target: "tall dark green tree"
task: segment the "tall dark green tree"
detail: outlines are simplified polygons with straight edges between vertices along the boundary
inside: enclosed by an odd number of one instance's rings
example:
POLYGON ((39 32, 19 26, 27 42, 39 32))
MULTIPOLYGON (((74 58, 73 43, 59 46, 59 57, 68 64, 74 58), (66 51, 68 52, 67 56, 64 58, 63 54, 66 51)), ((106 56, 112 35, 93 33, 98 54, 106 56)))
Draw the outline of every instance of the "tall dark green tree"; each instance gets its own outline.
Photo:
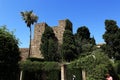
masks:
POLYGON ((77 52, 80 56, 81 53, 84 53, 92 51, 93 46, 96 44, 95 41, 94 37, 92 38, 90 38, 90 34, 89 30, 86 26, 82 26, 77 29, 77 33, 75 35, 75 40, 77 51, 77 52))
POLYGON ((42 54, 43 54, 44 59, 48 61, 59 61, 58 47, 58 42, 57 38, 56 38, 54 33, 51 27, 48 26, 46 27, 41 39, 42 44, 40 46, 42 47, 40 49, 42 54))
POLYGON ((31 35, 32 37, 31 25, 33 25, 36 21, 37 23, 38 17, 39 16, 37 16, 32 12, 34 11, 24 11, 26 12, 21 12, 21 15, 27 26, 30 30, 30 41, 29 48, 28 59, 30 57, 31 49, 31 35))
POLYGON ((116 21, 112 20, 105 20, 105 28, 106 30, 104 34, 103 33, 103 38, 106 43, 105 47, 104 51, 105 49, 106 55, 107 53, 110 58, 120 59, 120 30, 118 26, 117 25, 116 21))
POLYGON ((18 71, 18 61, 20 61, 20 54, 18 44, 18 38, 17 40, 13 33, 8 30, 4 27, 1 27, 0 30, 0 80, 17 80, 18 76, 17 78, 19 72, 18 71))
POLYGON ((66 30, 65 32, 64 30, 63 39, 62 50, 62 54, 63 60, 68 61, 69 62, 73 60, 77 57, 75 44, 74 37, 71 31, 70 30, 66 30))
POLYGON ((77 31, 77 38, 80 38, 81 40, 86 39, 86 40, 90 39, 90 34, 89 30, 86 26, 82 26, 78 28, 77 31))
POLYGON ((72 24, 67 18, 66 23, 66 25, 65 30, 63 35, 63 39, 62 50, 62 59, 65 61, 69 62, 75 59, 76 57, 77 59, 77 56, 75 44, 74 36, 72 32, 72 24))
POLYGON ((69 30, 72 31, 73 29, 72 28, 72 24, 70 20, 68 19, 66 19, 66 23, 65 30, 69 30))

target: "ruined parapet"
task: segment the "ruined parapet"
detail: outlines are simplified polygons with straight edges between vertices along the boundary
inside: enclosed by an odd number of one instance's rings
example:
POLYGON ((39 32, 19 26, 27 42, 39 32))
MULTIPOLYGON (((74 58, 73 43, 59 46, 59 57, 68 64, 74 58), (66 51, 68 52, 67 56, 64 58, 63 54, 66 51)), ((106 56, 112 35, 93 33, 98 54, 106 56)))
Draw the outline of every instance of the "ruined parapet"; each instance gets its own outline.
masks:
POLYGON ((45 23, 39 23, 35 25, 34 32, 34 37, 31 44, 32 46, 32 50, 31 57, 42 58, 41 51, 40 50, 41 38, 46 26, 48 25, 45 23))
MULTIPOLYGON (((34 36, 31 42, 31 52, 30 57, 40 58, 44 58, 43 57, 40 50, 41 39, 43 32, 44 34, 45 27, 49 26, 45 23, 37 23, 36 25, 35 23, 34 32, 34 36)), ((53 30, 57 39, 58 39, 58 44, 61 45, 63 40, 63 34, 65 30, 65 28, 67 25, 67 21, 65 20, 59 20, 59 22, 58 26, 54 27, 52 27, 53 30)), ((24 54, 23 52, 22 55, 24 54)), ((25 55, 27 54, 26 52, 25 55)))
POLYGON ((55 27, 52 27, 53 30, 57 39, 58 39, 58 43, 61 44, 62 44, 63 34, 65 30, 66 22, 66 20, 59 20, 59 25, 55 27))

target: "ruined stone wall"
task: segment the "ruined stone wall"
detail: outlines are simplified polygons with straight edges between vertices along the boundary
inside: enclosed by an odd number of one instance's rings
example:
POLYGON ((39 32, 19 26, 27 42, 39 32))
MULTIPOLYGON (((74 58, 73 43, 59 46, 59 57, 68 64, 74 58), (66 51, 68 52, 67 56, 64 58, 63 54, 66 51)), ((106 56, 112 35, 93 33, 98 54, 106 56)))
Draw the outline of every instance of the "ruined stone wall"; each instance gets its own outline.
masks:
MULTIPOLYGON (((45 23, 38 23, 40 24, 36 24, 34 30, 34 37, 31 44, 32 46, 31 45, 32 49, 32 52, 31 57, 43 58, 43 57, 40 50, 41 38, 42 35, 45 29, 45 27, 48 25, 45 23)), ((56 37, 57 37, 59 44, 63 44, 62 43, 63 34, 65 29, 66 24, 66 20, 60 20, 59 23, 59 25, 55 27, 52 27, 52 28, 54 32, 56 37)))
POLYGON ((45 27, 48 25, 45 23, 38 23, 40 24, 36 24, 34 30, 34 37, 31 44, 31 49, 32 47, 31 51, 32 51, 30 56, 33 57, 42 58, 41 52, 40 51, 41 37, 45 29, 45 27))
MULTIPOLYGON (((43 57, 40 50, 41 38, 41 37, 44 32, 46 26, 47 28, 47 24, 45 23, 37 23, 34 28, 34 36, 31 43, 31 52, 30 57, 43 58, 43 57)), ((54 32, 56 37, 57 37, 59 45, 60 44, 62 44, 63 35, 65 28, 66 24, 66 20, 59 20, 59 22, 58 26, 54 27, 52 27, 52 28, 54 32)), ((21 55, 23 58, 23 59, 27 58, 28 52, 28 48, 22 48, 24 49, 20 49, 21 53, 21 55)))
POLYGON ((55 27, 52 27, 52 28, 54 32, 56 37, 57 37, 59 45, 60 44, 62 44, 63 35, 65 28, 66 24, 66 20, 59 20, 59 25, 55 27))

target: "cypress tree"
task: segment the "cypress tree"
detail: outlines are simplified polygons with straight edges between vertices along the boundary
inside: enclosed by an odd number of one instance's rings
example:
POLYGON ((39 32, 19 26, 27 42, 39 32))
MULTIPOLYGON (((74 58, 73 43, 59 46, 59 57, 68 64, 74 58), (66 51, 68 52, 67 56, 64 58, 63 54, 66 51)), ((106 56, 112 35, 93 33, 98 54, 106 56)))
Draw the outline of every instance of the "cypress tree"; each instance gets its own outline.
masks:
POLYGON ((68 20, 66 20, 66 24, 65 29, 63 36, 63 40, 62 49, 62 59, 68 62, 72 61, 73 60, 77 57, 75 43, 74 36, 72 32, 72 23, 68 20))
POLYGON ((110 58, 120 59, 120 30, 118 26, 117 25, 116 21, 112 20, 105 20, 105 28, 106 30, 104 34, 103 33, 103 38, 106 43, 105 47, 104 51, 105 49, 106 55, 107 53, 110 58))
POLYGON ((58 56, 59 58, 58 50, 58 42, 57 38, 56 38, 54 33, 51 27, 48 26, 46 27, 41 39, 42 44, 40 46, 42 47, 40 49, 42 54, 43 54, 44 59, 48 61, 59 61, 59 60, 58 56))

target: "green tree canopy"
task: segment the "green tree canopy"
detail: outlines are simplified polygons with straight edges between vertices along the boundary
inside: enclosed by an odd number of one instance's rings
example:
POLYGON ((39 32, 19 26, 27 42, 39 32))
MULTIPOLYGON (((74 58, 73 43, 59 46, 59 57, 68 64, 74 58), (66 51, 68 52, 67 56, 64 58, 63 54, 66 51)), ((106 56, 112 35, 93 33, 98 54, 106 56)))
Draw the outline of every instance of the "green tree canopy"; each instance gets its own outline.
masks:
POLYGON ((38 17, 39 16, 37 16, 32 12, 34 11, 24 11, 26 12, 21 12, 22 17, 25 22, 27 25, 27 27, 31 27, 31 25, 33 25, 36 21, 37 23, 38 17))
POLYGON ((82 52, 83 53, 91 52, 95 44, 96 44, 95 41, 94 37, 92 38, 90 38, 90 34, 89 30, 86 26, 82 26, 77 29, 77 33, 75 35, 75 42, 77 50, 77 52, 80 56, 82 52))
POLYGON ((103 38, 106 43, 105 47, 104 51, 105 49, 106 55, 107 53, 110 58, 120 59, 120 30, 118 26, 117 25, 116 21, 112 20, 105 20, 105 28, 106 30, 104 34, 103 33, 103 38))
POLYGON ((90 34, 89 29, 85 26, 81 26, 83 27, 79 27, 77 30, 77 37, 80 38, 81 38, 81 40, 85 39, 89 39, 90 38, 90 34))
POLYGON ((69 62, 70 61, 74 60, 77 56, 76 49, 75 45, 74 36, 70 30, 65 30, 63 35, 63 39, 62 50, 62 56, 64 60, 69 62))
POLYGON ((69 30, 72 31, 73 29, 72 28, 72 24, 70 20, 68 19, 66 19, 66 23, 65 30, 69 30))
POLYGON ((1 27, 0 30, 0 80, 14 80, 12 79, 17 80, 15 78, 15 74, 13 73, 17 72, 18 66, 18 61, 20 61, 20 54, 18 44, 18 39, 16 39, 16 38, 13 33, 14 32, 11 32, 4 27, 1 27))
POLYGON ((73 31, 72 28, 72 24, 70 20, 66 19, 66 23, 65 30, 63 36, 63 42, 61 51, 62 53, 61 52, 62 56, 62 60, 67 61, 68 62, 73 60, 77 58, 77 54, 78 55, 76 51, 75 40, 74 36, 72 32, 73 31))

